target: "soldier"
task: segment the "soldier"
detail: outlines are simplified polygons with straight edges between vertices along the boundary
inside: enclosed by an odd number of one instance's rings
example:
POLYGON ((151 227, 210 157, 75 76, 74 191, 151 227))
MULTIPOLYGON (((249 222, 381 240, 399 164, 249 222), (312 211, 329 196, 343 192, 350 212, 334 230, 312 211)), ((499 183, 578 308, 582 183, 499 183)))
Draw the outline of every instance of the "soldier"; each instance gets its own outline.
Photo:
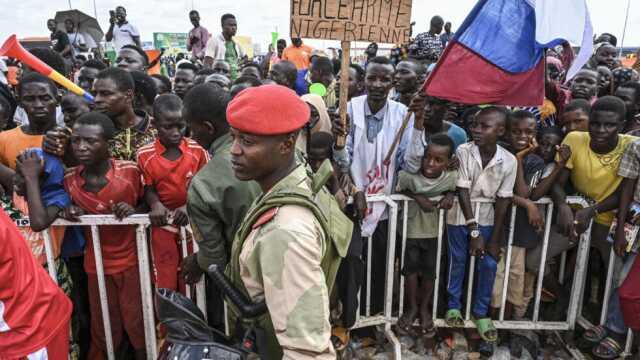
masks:
MULTIPOLYGON (((244 181, 255 180, 264 193, 256 199, 245 217, 233 243, 230 262, 227 272, 235 286, 244 291, 255 302, 265 300, 270 313, 256 319, 242 319, 242 325, 252 324, 264 332, 263 342, 258 338, 258 350, 264 359, 335 359, 335 353, 330 340, 331 335, 329 298, 340 261, 346 254, 353 226, 340 210, 335 200, 323 187, 332 169, 327 161, 315 176, 295 159, 295 144, 299 132, 309 120, 310 109, 291 89, 276 85, 265 85, 244 90, 228 105, 227 116, 232 132, 231 161, 236 178, 244 181)), ((232 308, 230 324, 234 324, 235 316, 232 308)))

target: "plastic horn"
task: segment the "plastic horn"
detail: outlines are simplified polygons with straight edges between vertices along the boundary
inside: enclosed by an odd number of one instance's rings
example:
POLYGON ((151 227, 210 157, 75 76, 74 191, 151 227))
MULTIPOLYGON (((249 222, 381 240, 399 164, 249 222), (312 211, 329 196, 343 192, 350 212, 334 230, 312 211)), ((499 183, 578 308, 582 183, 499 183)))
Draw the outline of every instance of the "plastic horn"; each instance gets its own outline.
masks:
POLYGON ((47 77, 79 96, 81 96, 90 102, 94 101, 93 96, 56 71, 26 50, 21 46, 14 34, 7 39, 0 49, 0 56, 6 56, 17 59, 39 73, 47 77))

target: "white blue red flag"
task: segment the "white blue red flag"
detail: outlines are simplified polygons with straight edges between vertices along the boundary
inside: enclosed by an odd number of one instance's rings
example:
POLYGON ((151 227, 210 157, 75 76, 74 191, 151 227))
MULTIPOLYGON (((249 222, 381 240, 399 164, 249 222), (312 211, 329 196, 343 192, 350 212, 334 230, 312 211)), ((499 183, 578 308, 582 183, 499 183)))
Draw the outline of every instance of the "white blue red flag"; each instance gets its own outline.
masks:
POLYGON ((480 0, 465 20, 445 50, 437 65, 425 83, 425 90, 429 95, 467 104, 494 104, 518 106, 540 106, 544 100, 545 49, 554 47, 565 41, 581 45, 581 50, 567 74, 569 80, 587 62, 593 51, 593 30, 585 0, 480 0))

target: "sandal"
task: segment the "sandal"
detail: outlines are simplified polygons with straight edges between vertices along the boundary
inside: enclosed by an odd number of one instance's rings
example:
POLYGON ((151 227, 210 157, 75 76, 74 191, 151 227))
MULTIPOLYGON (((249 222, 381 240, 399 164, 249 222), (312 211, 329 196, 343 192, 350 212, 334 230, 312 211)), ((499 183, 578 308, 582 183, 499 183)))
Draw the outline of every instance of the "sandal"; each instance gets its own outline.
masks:
POLYGON ((420 329, 420 335, 421 335, 425 338, 430 339, 434 338, 436 335, 436 328, 432 321, 428 326, 425 327, 424 324, 420 329))
POLYGON ((600 342, 597 346, 593 348, 592 353, 597 357, 603 359, 614 359, 618 358, 623 351, 622 347, 616 340, 611 337, 607 337, 600 342))
POLYGON ((418 311, 416 308, 414 311, 410 311, 404 312, 398 320, 396 326, 401 330, 406 333, 410 332, 413 326, 414 322, 418 315, 418 311))
POLYGON ((460 310, 456 309, 449 309, 446 314, 445 317, 445 322, 448 326, 456 328, 460 328, 464 327, 465 323, 461 313, 460 310))
POLYGON ((491 319, 489 318, 485 318, 475 319, 474 317, 473 321, 476 326, 478 332, 482 339, 490 343, 496 342, 498 339, 498 333, 491 319))
POLYGON ((597 343, 601 342, 608 334, 607 329, 602 325, 597 325, 599 326, 594 326, 588 329, 583 333, 582 338, 590 342, 597 343))

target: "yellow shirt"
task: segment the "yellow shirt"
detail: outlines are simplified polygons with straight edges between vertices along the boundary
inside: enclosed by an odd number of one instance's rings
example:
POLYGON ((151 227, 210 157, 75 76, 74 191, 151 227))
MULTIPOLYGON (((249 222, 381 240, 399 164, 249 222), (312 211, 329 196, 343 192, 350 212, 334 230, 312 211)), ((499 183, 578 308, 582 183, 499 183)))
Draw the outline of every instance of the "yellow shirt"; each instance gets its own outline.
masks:
MULTIPOLYGON (((571 180, 576 190, 599 203, 615 192, 622 179, 618 174, 618 169, 621 158, 627 145, 638 138, 628 135, 619 135, 619 140, 615 149, 607 154, 598 154, 591 150, 590 145, 590 135, 586 132, 571 132, 564 139, 563 143, 571 147, 571 156, 565 167, 571 170, 571 180)), ((599 214, 595 219, 597 223, 608 226, 610 225, 614 217, 614 211, 599 214)))

